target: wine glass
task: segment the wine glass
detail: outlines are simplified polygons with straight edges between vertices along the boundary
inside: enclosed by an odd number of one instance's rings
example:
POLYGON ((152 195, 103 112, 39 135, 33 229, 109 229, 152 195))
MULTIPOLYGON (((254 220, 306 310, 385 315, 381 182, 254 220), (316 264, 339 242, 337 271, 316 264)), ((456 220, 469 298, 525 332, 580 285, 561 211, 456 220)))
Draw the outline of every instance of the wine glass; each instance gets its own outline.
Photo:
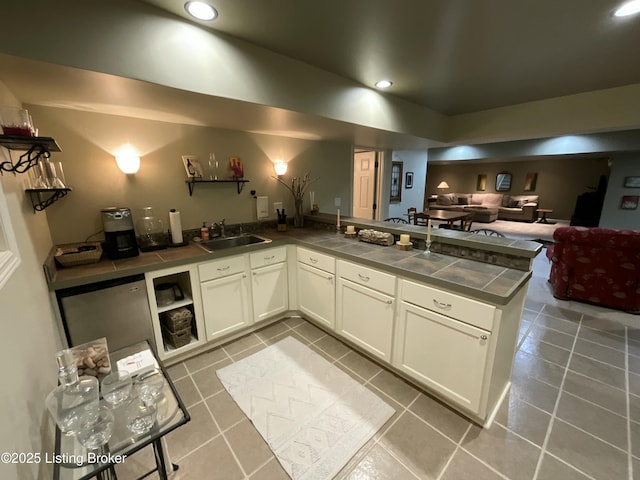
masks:
POLYGON ((114 422, 114 416, 110 409, 104 406, 86 411, 79 419, 76 435, 81 445, 88 449, 96 449, 107 443, 110 439, 112 435, 114 422))
POLYGON ((126 425, 128 430, 138 435, 146 433, 152 429, 157 417, 157 408, 155 404, 145 402, 140 399, 135 399, 127 406, 126 413, 126 425))
POLYGON ((129 396, 132 388, 132 380, 130 375, 128 372, 116 371, 104 377, 101 384, 101 388, 103 399, 115 408, 125 402, 129 396))
POLYGON ((152 370, 152 371, 139 375, 136 381, 137 394, 144 404, 155 404, 159 398, 163 395, 163 391, 165 383, 164 377, 161 371, 157 369, 152 370))
POLYGON ((218 161, 217 161, 214 153, 210 153, 208 163, 210 175, 209 174, 210 180, 217 180, 218 178, 217 174, 218 172, 218 161))

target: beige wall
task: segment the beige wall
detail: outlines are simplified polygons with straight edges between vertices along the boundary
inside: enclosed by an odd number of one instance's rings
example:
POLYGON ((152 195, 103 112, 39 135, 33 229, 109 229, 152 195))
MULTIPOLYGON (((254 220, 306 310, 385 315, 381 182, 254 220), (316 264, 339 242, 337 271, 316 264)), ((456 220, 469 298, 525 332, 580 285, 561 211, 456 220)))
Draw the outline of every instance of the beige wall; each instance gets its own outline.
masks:
POLYGON ((436 187, 443 179, 450 187, 446 192, 480 193, 476 189, 477 174, 487 174, 486 193, 495 192, 495 179, 498 172, 506 171, 512 173, 512 187, 508 193, 513 195, 530 194, 540 195, 540 208, 549 208, 555 210, 550 217, 569 220, 573 212, 577 196, 593 187, 597 186, 600 175, 609 175, 608 158, 572 158, 556 157, 552 158, 540 158, 522 161, 482 163, 458 161, 453 164, 428 164, 427 173, 427 195, 439 193, 436 187), (538 173, 535 192, 524 192, 525 179, 528 172, 538 173))
MULTIPOLYGON (((287 181, 294 175, 303 175, 309 170, 318 179, 312 186, 321 211, 333 211, 334 197, 341 197, 343 212, 351 211, 351 145, 303 140, 202 127, 190 126, 54 108, 28 106, 41 135, 54 137, 64 152, 52 154, 52 161, 62 161, 67 182, 74 190, 46 210, 53 244, 81 241, 102 229, 100 209, 109 206, 122 206, 131 208, 136 219, 140 208, 151 205, 167 227, 169 210, 174 207, 181 212, 183 229, 199 227, 203 221, 210 222, 226 218, 227 224, 256 222, 256 203, 249 192, 256 189, 257 195, 268 195, 270 203, 282 201, 289 212, 294 211, 291 196, 273 177, 273 161, 281 157, 288 163, 287 181), (244 161, 245 177, 249 181, 239 196, 235 184, 197 184, 191 197, 185 183, 186 175, 181 158, 183 154, 198 155, 205 169, 210 152, 214 152, 223 170, 228 164, 228 156, 238 156, 244 161), (141 167, 137 175, 127 176, 119 171, 112 153, 123 143, 130 143, 141 152, 141 167)), ((270 218, 276 219, 275 212, 270 208, 270 218)), ((305 210, 310 208, 306 197, 305 210)))
MULTIPOLYGON (((22 188, 22 175, 5 174, 0 177, 0 194, 6 202, 10 225, 3 225, 13 231, 18 247, 19 266, 0 291, 0 318, 2 322, 2 347, 0 351, 0 370, 3 380, 0 408, 2 412, 2 428, 0 432, 0 450, 4 452, 30 452, 53 451, 54 434, 49 416, 44 405, 45 396, 56 385, 57 377, 54 354, 62 347, 42 271, 42 263, 49 251, 51 244, 46 213, 34 214, 22 188)), ((51 478, 51 465, 42 464, 0 464, 0 478, 25 480, 51 478)), ((15 104, 9 92, 0 87, 0 104, 15 104)), ((5 160, 6 151, 0 151, 0 160, 5 160)))

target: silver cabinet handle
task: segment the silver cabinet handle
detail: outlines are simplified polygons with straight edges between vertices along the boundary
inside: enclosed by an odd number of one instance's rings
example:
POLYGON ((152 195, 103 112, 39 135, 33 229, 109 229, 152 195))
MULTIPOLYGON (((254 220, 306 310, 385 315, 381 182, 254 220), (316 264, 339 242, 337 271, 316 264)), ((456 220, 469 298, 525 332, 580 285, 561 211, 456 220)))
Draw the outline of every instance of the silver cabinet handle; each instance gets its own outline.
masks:
POLYGON ((309 257, 310 262, 314 264, 318 262, 318 259, 316 258, 309 257))
POLYGON ((482 340, 486 340, 488 339, 487 335, 481 335, 480 338, 482 340))
POLYGON ((243 278, 247 278, 247 275, 245 274, 243 274, 243 278))
POLYGON ((386 303, 387 304, 391 305, 393 302, 392 300, 387 300, 386 303))
POLYGON ((360 279, 366 282, 368 282, 370 279, 370 277, 365 275, 363 275, 359 273, 358 275, 360 279))
POLYGON ((275 258, 275 255, 271 255, 273 256, 264 257, 264 260, 271 260, 275 258))
POLYGON ((434 302, 435 307, 445 310, 450 310, 452 306, 450 303, 446 303, 440 302, 435 299, 433 299, 433 304, 434 302))
POLYGON ((324 278, 328 279, 326 280, 333 280, 333 276, 328 276, 324 278))
POLYGON ((231 267, 228 265, 224 267, 220 267, 216 269, 219 271, 225 271, 229 269, 231 267))

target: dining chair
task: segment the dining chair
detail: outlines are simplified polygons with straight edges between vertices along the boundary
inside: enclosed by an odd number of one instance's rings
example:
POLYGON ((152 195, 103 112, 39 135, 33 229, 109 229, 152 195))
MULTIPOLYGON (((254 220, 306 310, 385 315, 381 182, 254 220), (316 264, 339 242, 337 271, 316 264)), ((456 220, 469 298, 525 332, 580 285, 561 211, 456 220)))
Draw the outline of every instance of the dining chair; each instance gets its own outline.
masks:
POLYGON ((405 224, 409 223, 408 221, 402 218, 398 217, 392 217, 384 219, 385 222, 397 223, 401 224, 405 224))
POLYGON ((414 223, 414 219, 413 217, 417 210, 415 207, 409 207, 407 213, 408 219, 408 223, 414 223))
POLYGON ((427 226, 428 224, 429 215, 427 213, 421 212, 415 212, 413 215, 413 223, 414 225, 418 225, 427 226))

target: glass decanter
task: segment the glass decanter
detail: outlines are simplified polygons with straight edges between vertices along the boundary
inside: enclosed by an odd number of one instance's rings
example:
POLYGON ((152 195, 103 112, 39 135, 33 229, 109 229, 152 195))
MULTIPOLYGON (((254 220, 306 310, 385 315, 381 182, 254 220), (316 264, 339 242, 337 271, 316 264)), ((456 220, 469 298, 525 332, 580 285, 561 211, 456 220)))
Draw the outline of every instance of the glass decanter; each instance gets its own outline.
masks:
POLYGON ((99 383, 96 377, 88 376, 79 376, 71 351, 67 349, 56 353, 56 359, 58 366, 59 385, 46 397, 46 406, 61 431, 66 434, 74 434, 77 429, 79 420, 86 413, 99 410, 99 383))
POLYGON ((142 212, 143 216, 136 223, 136 227, 138 244, 141 248, 158 246, 166 243, 163 237, 163 223, 161 219, 155 216, 152 207, 143 207, 142 212))

